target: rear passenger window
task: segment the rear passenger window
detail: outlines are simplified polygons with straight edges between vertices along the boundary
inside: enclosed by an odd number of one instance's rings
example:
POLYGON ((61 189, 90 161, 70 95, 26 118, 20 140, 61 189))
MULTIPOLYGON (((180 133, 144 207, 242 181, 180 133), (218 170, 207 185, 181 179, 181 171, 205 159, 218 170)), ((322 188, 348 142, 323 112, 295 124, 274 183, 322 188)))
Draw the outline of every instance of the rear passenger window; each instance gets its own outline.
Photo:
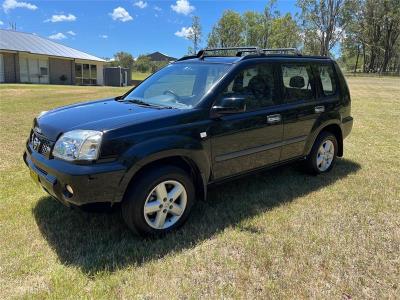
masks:
POLYGON ((337 85, 335 79, 335 77, 332 65, 321 65, 318 67, 322 88, 322 96, 331 96, 336 94, 337 85))
POLYGON ((283 93, 284 98, 285 102, 294 102, 300 100, 309 100, 313 99, 313 91, 314 87, 312 77, 312 72, 310 66, 306 65, 294 64, 283 64, 282 67, 283 93))

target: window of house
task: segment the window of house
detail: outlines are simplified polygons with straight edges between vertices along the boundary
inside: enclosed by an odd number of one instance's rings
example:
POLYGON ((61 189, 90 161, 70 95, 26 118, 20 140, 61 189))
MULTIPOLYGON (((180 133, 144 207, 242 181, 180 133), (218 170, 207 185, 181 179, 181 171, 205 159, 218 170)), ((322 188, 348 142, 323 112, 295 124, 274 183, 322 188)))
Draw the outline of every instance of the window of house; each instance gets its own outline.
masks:
POLYGON ((43 76, 47 76, 48 74, 48 68, 46 67, 40 67, 40 75, 43 76))
POLYGON ((75 63, 75 83, 79 85, 96 85, 97 83, 97 66, 95 65, 85 64, 75 63))
POLYGON ((310 66, 301 64, 285 64, 281 66, 282 71, 283 91, 284 102, 293 102, 301 100, 309 100, 313 99, 313 92, 314 86, 312 78, 312 74, 310 66))
POLYGON ((224 91, 221 98, 232 96, 232 97, 245 98, 246 110, 254 110, 278 104, 274 101, 277 99, 276 94, 276 85, 274 81, 273 65, 262 64, 261 65, 253 66, 238 73, 233 80, 224 91))
POLYGON ((335 76, 332 65, 320 65, 318 68, 321 82, 322 90, 322 95, 320 96, 331 96, 336 94, 337 85, 335 80, 335 76))

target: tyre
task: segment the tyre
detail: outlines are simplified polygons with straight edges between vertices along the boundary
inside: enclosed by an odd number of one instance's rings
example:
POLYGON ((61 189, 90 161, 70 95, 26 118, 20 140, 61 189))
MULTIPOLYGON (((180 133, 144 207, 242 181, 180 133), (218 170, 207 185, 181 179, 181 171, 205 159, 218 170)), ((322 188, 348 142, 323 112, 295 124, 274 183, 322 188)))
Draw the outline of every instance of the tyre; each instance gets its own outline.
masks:
POLYGON ((312 174, 319 174, 329 172, 333 167, 335 163, 337 155, 338 148, 338 144, 335 135, 329 132, 324 131, 319 135, 313 145, 312 149, 305 162, 305 167, 306 171, 312 174))
POLYGON ((159 236, 176 229, 183 225, 189 216, 192 207, 195 201, 195 190, 193 182, 190 175, 180 168, 173 166, 164 166, 150 169, 141 176, 128 191, 121 206, 123 219, 129 228, 136 233, 142 236, 159 236))

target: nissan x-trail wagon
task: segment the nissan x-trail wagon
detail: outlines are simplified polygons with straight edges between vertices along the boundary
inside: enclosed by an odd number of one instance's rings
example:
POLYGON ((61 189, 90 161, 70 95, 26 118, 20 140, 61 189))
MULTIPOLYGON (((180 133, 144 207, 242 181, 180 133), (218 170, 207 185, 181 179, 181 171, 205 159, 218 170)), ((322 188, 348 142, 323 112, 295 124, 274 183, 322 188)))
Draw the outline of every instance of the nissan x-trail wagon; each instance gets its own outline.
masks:
POLYGON ((33 178, 49 194, 68 206, 84 206, 95 203, 120 204, 123 219, 130 229, 143 236, 164 234, 181 226, 188 218, 195 201, 206 197, 207 186, 269 167, 302 160, 306 171, 316 174, 329 172, 333 168, 336 158, 343 156, 343 140, 351 131, 353 120, 351 116, 349 91, 344 77, 337 64, 328 57, 303 56, 294 49, 261 49, 254 47, 201 50, 197 55, 184 57, 160 70, 123 95, 115 98, 75 104, 44 112, 34 119, 23 158, 33 178))

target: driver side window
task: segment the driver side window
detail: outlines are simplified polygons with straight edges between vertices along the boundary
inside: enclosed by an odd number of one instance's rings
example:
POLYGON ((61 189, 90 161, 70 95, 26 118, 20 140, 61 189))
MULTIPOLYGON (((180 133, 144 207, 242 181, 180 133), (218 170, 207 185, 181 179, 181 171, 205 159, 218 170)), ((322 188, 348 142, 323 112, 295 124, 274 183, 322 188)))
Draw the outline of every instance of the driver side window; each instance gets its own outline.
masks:
POLYGON ((276 87, 274 78, 273 65, 261 64, 262 65, 252 66, 243 70, 237 74, 233 81, 229 84, 222 94, 221 100, 226 97, 240 98, 245 99, 246 109, 247 111, 251 110, 255 110, 266 107, 271 106, 276 104, 274 100, 278 99, 276 96, 276 87))

